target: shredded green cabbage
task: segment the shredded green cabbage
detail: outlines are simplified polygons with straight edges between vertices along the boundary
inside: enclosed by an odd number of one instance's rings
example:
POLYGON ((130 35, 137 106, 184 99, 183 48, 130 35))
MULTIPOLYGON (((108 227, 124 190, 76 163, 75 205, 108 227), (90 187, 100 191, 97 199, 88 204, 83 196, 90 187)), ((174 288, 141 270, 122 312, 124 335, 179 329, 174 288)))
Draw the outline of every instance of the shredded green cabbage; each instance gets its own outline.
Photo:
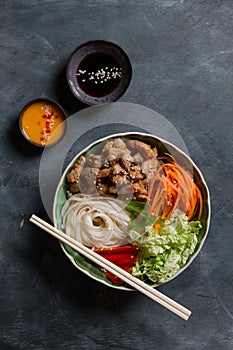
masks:
POLYGON ((154 223, 147 225, 143 234, 139 234, 134 225, 131 226, 130 233, 133 243, 141 248, 141 251, 138 255, 136 264, 132 269, 132 274, 135 276, 148 283, 163 283, 167 281, 177 273, 177 271, 183 267, 194 252, 198 241, 198 234, 202 226, 200 221, 193 221, 189 222, 187 216, 181 210, 175 210, 172 216, 167 220, 159 220, 158 234, 155 234, 154 227, 154 223))

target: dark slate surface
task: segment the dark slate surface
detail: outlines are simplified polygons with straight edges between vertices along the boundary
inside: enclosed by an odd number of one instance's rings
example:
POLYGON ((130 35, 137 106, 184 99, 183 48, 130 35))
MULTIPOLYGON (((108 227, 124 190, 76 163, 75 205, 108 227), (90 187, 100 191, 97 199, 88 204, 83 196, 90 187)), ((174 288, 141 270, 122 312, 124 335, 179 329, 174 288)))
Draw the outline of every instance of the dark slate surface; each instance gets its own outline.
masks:
POLYGON ((146 1, 88 0, 84 1, 26 0, 14 1, 0 0, 0 43, 1 47, 0 64, 1 111, 0 115, 1 149, 0 163, 1 209, 0 266, 0 349, 68 349, 93 350, 106 349, 149 350, 156 349, 175 350, 217 349, 230 350, 233 346, 233 294, 232 251, 233 241, 232 228, 233 206, 232 194, 233 146, 232 138, 233 126, 233 74, 232 27, 233 5, 231 1, 217 0, 150 0, 146 1), (57 242, 32 226, 27 220, 33 211, 46 219, 39 191, 39 168, 41 153, 32 149, 22 139, 18 131, 17 119, 20 110, 27 101, 35 97, 46 96, 59 101, 70 115, 84 107, 69 93, 64 74, 65 64, 70 53, 78 44, 93 39, 112 40, 124 47, 131 59, 134 73, 132 83, 121 101, 136 103, 152 108, 165 116, 179 132, 186 144, 193 159, 202 170, 210 189, 212 200, 212 219, 209 235, 201 252, 188 270, 160 290, 193 310, 190 320, 185 322, 138 293, 131 293, 114 290, 92 280, 74 268, 63 254, 57 242))

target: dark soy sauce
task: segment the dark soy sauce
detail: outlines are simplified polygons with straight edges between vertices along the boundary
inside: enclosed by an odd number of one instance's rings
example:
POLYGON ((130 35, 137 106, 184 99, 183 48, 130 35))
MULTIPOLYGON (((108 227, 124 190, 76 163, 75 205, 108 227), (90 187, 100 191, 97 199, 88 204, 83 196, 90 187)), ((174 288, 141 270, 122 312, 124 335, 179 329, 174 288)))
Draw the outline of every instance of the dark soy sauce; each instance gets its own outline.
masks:
POLYGON ((111 55, 107 54, 103 52, 104 53, 93 53, 86 56, 80 63, 77 69, 76 75, 78 83, 81 89, 87 94, 93 97, 103 97, 112 93, 119 83, 121 79, 122 75, 122 70, 115 58, 111 55))

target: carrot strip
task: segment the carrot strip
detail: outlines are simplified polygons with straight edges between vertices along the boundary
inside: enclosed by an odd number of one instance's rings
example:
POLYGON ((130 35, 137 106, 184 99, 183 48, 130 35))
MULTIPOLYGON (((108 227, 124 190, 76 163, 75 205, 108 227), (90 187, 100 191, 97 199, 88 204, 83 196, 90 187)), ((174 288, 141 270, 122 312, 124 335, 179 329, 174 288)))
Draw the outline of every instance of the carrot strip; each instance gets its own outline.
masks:
POLYGON ((162 218, 167 219, 171 216, 175 209, 179 209, 184 211, 190 220, 197 215, 198 220, 200 220, 203 208, 203 201, 200 189, 198 187, 193 180, 191 173, 180 165, 175 162, 173 158, 169 157, 163 157, 164 162, 155 173, 149 185, 148 193, 150 206, 149 212, 154 215, 162 218))

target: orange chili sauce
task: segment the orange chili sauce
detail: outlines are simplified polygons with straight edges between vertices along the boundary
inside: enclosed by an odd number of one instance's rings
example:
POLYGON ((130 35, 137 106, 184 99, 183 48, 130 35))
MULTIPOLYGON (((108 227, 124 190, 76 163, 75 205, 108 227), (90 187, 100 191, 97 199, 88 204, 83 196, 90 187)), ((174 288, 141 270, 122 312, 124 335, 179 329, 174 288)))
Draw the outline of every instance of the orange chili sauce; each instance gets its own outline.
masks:
POLYGON ((41 101, 35 102, 27 107, 22 113, 20 122, 22 131, 26 138, 32 142, 38 145, 43 146, 50 145, 55 143, 64 135, 65 129, 65 123, 63 123, 65 119, 65 115, 60 108, 50 101, 43 100, 41 101), (55 129, 57 131, 54 133, 55 129))

